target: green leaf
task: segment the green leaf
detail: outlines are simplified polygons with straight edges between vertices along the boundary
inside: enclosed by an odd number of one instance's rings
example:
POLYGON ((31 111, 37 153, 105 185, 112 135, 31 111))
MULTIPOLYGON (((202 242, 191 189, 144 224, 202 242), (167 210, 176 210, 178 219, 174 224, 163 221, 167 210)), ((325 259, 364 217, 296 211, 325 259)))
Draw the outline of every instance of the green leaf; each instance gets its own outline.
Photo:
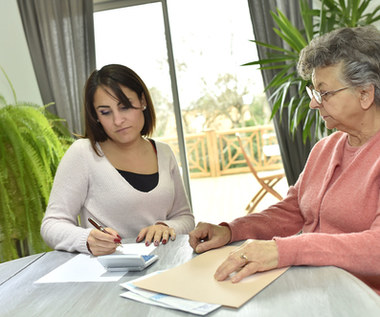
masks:
POLYGON ((289 47, 285 48, 258 41, 252 41, 256 45, 268 49, 261 60, 257 60, 244 64, 245 66, 252 65, 259 65, 261 70, 272 70, 277 72, 266 86, 265 91, 270 91, 271 95, 269 99, 272 105, 271 119, 278 113, 281 120, 283 111, 287 108, 289 131, 294 135, 298 128, 302 128, 304 142, 314 134, 317 139, 331 133, 326 127, 318 112, 309 109, 309 100, 304 88, 310 83, 299 78, 295 70, 300 51, 311 41, 314 36, 322 35, 343 26, 355 26, 372 24, 380 20, 380 5, 368 12, 369 0, 321 0, 320 10, 310 8, 307 0, 300 0, 301 17, 303 22, 304 30, 300 30, 294 26, 284 14, 279 10, 270 13, 276 25, 274 32, 289 47))
POLYGON ((299 52, 301 49, 307 45, 307 42, 297 28, 292 25, 292 24, 280 10, 277 10, 277 16, 272 11, 271 14, 272 16, 275 21, 279 27, 279 30, 275 29, 275 32, 281 37, 294 49, 299 52))
POLYGON ((318 111, 311 109, 309 109, 307 113, 306 117, 304 121, 303 128, 303 142, 305 143, 310 135, 310 131, 313 123, 315 123, 315 113, 318 111))
POLYGON ((66 130, 62 128, 65 133, 61 135, 53 129, 53 125, 63 124, 58 120, 53 124, 52 118, 56 118, 43 107, 22 103, 14 105, 6 105, 0 109, 0 232, 1 243, 0 250, 0 262, 6 261, 33 253, 42 252, 49 249, 43 241, 40 235, 40 226, 47 204, 56 168, 64 153, 73 140, 67 138, 66 130), (16 240, 26 244, 27 249, 21 249, 21 254, 18 253, 15 243, 16 240))
POLYGON ((17 99, 15 91, 13 86, 9 78, 4 69, 0 66, 0 70, 1 70, 9 85, 11 89, 13 95, 14 101, 14 103, 17 103, 17 99))
POLYGON ((272 50, 282 52, 289 53, 293 53, 292 51, 285 49, 284 48, 273 45, 258 41, 254 40, 250 40, 250 41, 255 43, 256 45, 265 47, 272 50))
POLYGON ((303 23, 304 26, 307 39, 307 42, 310 42, 312 40, 314 32, 313 23, 313 18, 315 14, 318 14, 318 11, 314 11, 310 9, 309 5, 307 0, 300 0, 300 4, 301 12, 303 23))

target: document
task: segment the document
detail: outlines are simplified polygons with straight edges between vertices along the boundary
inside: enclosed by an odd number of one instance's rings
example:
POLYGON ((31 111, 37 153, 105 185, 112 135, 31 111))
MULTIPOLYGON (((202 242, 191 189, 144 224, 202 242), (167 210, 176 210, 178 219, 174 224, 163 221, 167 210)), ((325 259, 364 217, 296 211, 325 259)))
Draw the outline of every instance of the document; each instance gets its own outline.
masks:
MULTIPOLYGON (((86 254, 79 254, 36 281, 34 283, 54 283, 77 282, 111 282, 118 281, 127 272, 108 272, 97 259, 97 257, 86 254)), ((129 254, 148 255, 156 248, 152 243, 148 248, 142 243, 132 243, 130 244, 123 244, 119 246, 114 254, 129 254)))
POLYGON ((234 246, 229 246, 218 249, 209 251, 194 258, 186 263, 161 273, 133 283, 137 287, 154 292, 180 297, 186 299, 231 307, 238 308, 285 272, 289 268, 278 269, 254 274, 244 279, 238 283, 232 283, 230 279, 219 282, 214 279, 214 274, 217 268, 236 247, 234 246))
POLYGON ((141 289, 136 287, 133 283, 137 281, 145 279, 153 275, 159 274, 162 272, 158 271, 150 274, 122 284, 119 284, 130 291, 120 294, 120 296, 130 299, 148 304, 154 305, 171 309, 179 310, 189 312, 193 314, 200 315, 205 315, 215 310, 221 306, 221 305, 210 304, 202 302, 193 301, 185 299, 162 294, 141 289))

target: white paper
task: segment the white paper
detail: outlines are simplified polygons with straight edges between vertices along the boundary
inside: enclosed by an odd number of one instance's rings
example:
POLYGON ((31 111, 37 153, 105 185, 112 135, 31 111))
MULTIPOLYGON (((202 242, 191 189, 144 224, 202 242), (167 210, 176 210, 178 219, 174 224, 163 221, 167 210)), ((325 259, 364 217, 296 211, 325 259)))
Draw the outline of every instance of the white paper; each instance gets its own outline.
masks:
MULTIPOLYGON (((35 282, 36 283, 53 283, 76 282, 112 282, 117 281, 128 272, 108 272, 100 263, 95 256, 84 254, 78 254, 78 255, 58 267, 35 282)), ((118 247, 116 252, 113 254, 129 254, 148 255, 156 248, 153 244, 147 247, 142 243, 132 243, 130 244, 124 244, 118 247)))
POLYGON ((149 244, 151 245, 147 246, 143 243, 131 243, 127 244, 122 244, 121 246, 117 247, 116 252, 112 253, 115 254, 131 254, 144 255, 148 255, 157 247, 153 244, 149 244))
POLYGON ((172 308, 172 307, 166 304, 155 301, 138 294, 131 291, 128 291, 121 294, 119 295, 125 298, 131 299, 140 302, 156 306, 167 308, 172 308))
POLYGON ((149 291, 141 289, 135 286, 133 282, 144 279, 152 275, 160 273, 161 272, 154 272, 150 274, 122 284, 120 285, 130 291, 120 294, 120 296, 127 298, 145 303, 163 307, 173 309, 180 310, 188 312, 199 315, 205 315, 213 311, 222 305, 219 305, 204 303, 171 296, 164 294, 149 291))
POLYGON ((99 262, 96 257, 90 255, 84 254, 79 254, 63 264, 41 278, 34 283, 52 283, 75 282, 108 282, 117 281, 127 272, 108 272, 99 262))

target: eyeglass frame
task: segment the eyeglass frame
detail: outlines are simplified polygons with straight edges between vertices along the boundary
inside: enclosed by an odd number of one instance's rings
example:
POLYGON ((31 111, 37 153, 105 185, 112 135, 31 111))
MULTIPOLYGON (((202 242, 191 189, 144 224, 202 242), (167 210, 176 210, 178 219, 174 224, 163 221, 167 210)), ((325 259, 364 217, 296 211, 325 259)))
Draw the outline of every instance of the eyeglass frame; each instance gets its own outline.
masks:
POLYGON ((338 89, 334 90, 327 91, 323 93, 321 93, 313 88, 312 86, 306 86, 306 90, 311 100, 314 98, 317 102, 317 103, 321 105, 323 100, 322 101, 323 96, 330 94, 334 94, 340 91, 350 88, 350 86, 343 87, 338 89))

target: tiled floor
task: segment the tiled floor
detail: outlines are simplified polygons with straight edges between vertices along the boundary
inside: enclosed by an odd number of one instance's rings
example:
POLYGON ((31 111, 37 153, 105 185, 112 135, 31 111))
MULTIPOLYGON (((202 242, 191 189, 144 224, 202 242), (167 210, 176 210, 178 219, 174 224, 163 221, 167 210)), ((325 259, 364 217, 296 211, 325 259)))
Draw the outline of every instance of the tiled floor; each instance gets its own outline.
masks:
MULTIPOLYGON (((260 189, 260 185, 250 173, 241 174, 217 177, 213 178, 205 178, 191 179, 191 185, 193 209, 196 223, 200 221, 215 223, 219 223, 223 221, 230 221, 246 214, 245 208, 256 192, 260 189)), ((267 194, 257 207, 257 210, 261 210, 266 207, 278 201, 276 198, 269 194, 267 194)), ((284 178, 274 187, 282 196, 286 195, 288 187, 287 180, 284 178)))

